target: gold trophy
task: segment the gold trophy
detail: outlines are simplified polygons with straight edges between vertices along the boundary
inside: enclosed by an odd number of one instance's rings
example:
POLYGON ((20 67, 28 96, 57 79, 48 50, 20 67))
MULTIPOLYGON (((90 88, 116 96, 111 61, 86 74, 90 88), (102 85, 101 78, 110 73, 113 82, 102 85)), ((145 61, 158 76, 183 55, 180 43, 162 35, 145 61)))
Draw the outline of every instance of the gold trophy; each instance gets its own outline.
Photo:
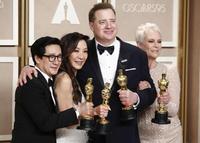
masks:
MULTIPOLYGON (((170 124, 170 120, 168 118, 168 112, 166 107, 164 103, 160 102, 162 103, 159 103, 158 109, 155 112, 155 118, 152 119, 153 124, 154 123, 161 124, 170 124)), ((160 90, 160 96, 162 96, 165 91, 166 93, 167 87, 168 89, 169 82, 166 78, 166 74, 164 73, 163 72, 162 77, 159 81, 158 79, 158 86, 160 90)))
MULTIPOLYGON (((77 128, 82 129, 83 129, 88 131, 92 129, 94 124, 94 120, 93 116, 87 115, 83 116, 81 116, 80 121, 80 126, 77 128)), ((92 102, 92 95, 94 90, 94 86, 92 84, 93 79, 92 78, 88 78, 87 81, 86 85, 85 85, 86 101, 87 102, 92 102)))
MULTIPOLYGON (((96 134, 105 135, 109 133, 110 131, 110 122, 104 117, 103 117, 99 119, 96 124, 95 131, 96 134)), ((103 101, 102 100, 102 105, 109 106, 108 103, 109 105, 109 99, 111 95, 109 85, 110 85, 109 83, 105 83, 104 88, 101 92, 102 97, 103 101)))
MULTIPOLYGON (((134 109, 133 106, 123 106, 121 110, 121 119, 122 121, 126 121, 134 119, 135 117, 133 113, 134 113, 134 109)), ((127 90, 127 81, 128 83, 127 79, 128 80, 126 75, 123 74, 123 70, 121 69, 119 69, 118 72, 117 80, 118 84, 119 85, 121 90, 127 90)))

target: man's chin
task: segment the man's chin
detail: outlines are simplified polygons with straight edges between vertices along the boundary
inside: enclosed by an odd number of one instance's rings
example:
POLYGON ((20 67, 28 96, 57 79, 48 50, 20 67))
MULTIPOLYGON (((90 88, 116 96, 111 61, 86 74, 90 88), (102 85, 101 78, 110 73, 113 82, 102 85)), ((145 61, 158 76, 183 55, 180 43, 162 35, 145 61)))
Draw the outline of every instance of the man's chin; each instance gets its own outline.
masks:
POLYGON ((56 75, 58 72, 58 70, 53 71, 51 73, 52 75, 56 75))

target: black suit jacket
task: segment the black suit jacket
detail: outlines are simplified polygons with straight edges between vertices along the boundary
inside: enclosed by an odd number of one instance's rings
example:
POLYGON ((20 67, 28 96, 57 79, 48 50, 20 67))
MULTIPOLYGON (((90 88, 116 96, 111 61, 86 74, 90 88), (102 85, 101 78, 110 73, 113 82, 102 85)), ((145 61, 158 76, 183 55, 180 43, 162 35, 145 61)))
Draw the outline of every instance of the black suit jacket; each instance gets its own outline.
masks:
MULTIPOLYGON (((127 85, 130 90, 138 93, 140 99, 140 103, 137 110, 141 110, 147 107, 153 103, 156 97, 156 92, 155 87, 149 73, 148 62, 147 57, 145 52, 138 48, 130 44, 124 42, 118 38, 117 38, 120 42, 120 53, 118 61, 117 70, 115 76, 116 80, 118 73, 118 69, 122 68, 127 71, 123 74, 126 74, 128 78, 128 85, 127 85), (138 83, 144 79, 150 83, 152 88, 147 89, 142 91, 138 91, 138 83)), ((102 135, 101 137, 95 136, 94 138, 94 142, 107 143, 140 143, 139 139, 137 123, 137 118, 131 121, 124 123, 121 122, 120 119, 121 103, 118 96, 117 90, 121 89, 120 88, 115 80, 111 88, 111 96, 109 102, 111 109, 108 115, 108 120, 110 121, 112 129, 112 133, 108 135, 104 138, 102 135)), ((102 76, 99 64, 95 46, 95 41, 94 39, 88 42, 88 58, 83 68, 78 72, 77 77, 83 90, 86 83, 87 78, 92 77, 94 86, 93 101, 94 105, 96 106, 102 103, 101 90, 103 89, 104 85, 102 76)))
POLYGON ((15 97, 15 119, 14 128, 12 134, 12 143, 56 143, 56 137, 55 130, 58 128, 65 127, 73 124, 77 124, 78 120, 75 112, 73 108, 67 110, 59 113, 57 113, 56 108, 51 97, 51 94, 47 82, 40 72, 38 70, 38 78, 34 78, 30 80, 24 85, 20 87, 17 87, 15 97))

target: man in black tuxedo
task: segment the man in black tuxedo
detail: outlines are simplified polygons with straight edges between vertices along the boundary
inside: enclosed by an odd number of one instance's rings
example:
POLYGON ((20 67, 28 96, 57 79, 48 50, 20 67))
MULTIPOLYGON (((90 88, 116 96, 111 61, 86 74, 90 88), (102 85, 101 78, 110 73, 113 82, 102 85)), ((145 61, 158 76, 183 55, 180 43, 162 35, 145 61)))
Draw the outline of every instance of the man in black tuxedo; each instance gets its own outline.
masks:
POLYGON ((57 73, 61 63, 62 59, 61 49, 60 44, 60 40, 56 38, 46 36, 48 37, 44 37, 37 39, 31 47, 31 52, 34 63, 38 73, 38 76, 33 78, 32 80, 28 80, 27 83, 22 86, 18 86, 16 90, 15 99, 15 119, 14 128, 12 134, 12 143, 56 143, 56 136, 55 129, 68 126, 79 123, 74 109, 69 104, 69 108, 62 112, 57 113, 57 107, 56 100, 53 95, 52 83, 53 77, 57 73))
POLYGON ((94 34, 94 38, 88 43, 88 58, 84 66, 78 73, 77 77, 79 81, 81 88, 84 89, 84 86, 88 77, 92 77, 94 86, 93 101, 95 108, 98 113, 99 109, 102 106, 99 106, 102 102, 101 92, 106 82, 110 83, 111 92, 111 96, 109 102, 110 107, 112 111, 109 111, 107 119, 111 122, 111 133, 105 136, 101 136, 97 135, 93 132, 91 132, 90 137, 90 143, 140 143, 138 132, 137 119, 137 110, 141 110, 147 107, 153 103, 156 97, 156 91, 152 80, 149 73, 147 58, 146 53, 136 47, 121 40, 120 38, 116 37, 117 33, 117 27, 115 11, 110 3, 98 3, 90 10, 89 15, 89 22, 90 28, 94 34), (124 122, 121 122, 120 117, 121 107, 122 105, 127 107, 128 106, 134 106, 133 116, 136 117, 132 120, 124 122), (125 74, 128 78, 127 90, 121 90, 116 81, 118 69, 123 69, 125 74), (150 87, 142 91, 137 91, 139 82, 144 80, 150 83, 150 87))

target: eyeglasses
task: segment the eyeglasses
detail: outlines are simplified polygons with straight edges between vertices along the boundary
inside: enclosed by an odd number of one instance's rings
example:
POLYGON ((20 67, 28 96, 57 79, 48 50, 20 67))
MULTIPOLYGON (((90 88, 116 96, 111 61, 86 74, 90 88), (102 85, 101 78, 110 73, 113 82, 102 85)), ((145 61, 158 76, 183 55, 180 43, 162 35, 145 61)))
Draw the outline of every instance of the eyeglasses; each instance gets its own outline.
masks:
POLYGON ((60 62, 62 61, 62 55, 54 56, 56 55, 43 55, 43 56, 48 58, 49 60, 49 62, 54 62, 57 58, 58 62, 60 62))

